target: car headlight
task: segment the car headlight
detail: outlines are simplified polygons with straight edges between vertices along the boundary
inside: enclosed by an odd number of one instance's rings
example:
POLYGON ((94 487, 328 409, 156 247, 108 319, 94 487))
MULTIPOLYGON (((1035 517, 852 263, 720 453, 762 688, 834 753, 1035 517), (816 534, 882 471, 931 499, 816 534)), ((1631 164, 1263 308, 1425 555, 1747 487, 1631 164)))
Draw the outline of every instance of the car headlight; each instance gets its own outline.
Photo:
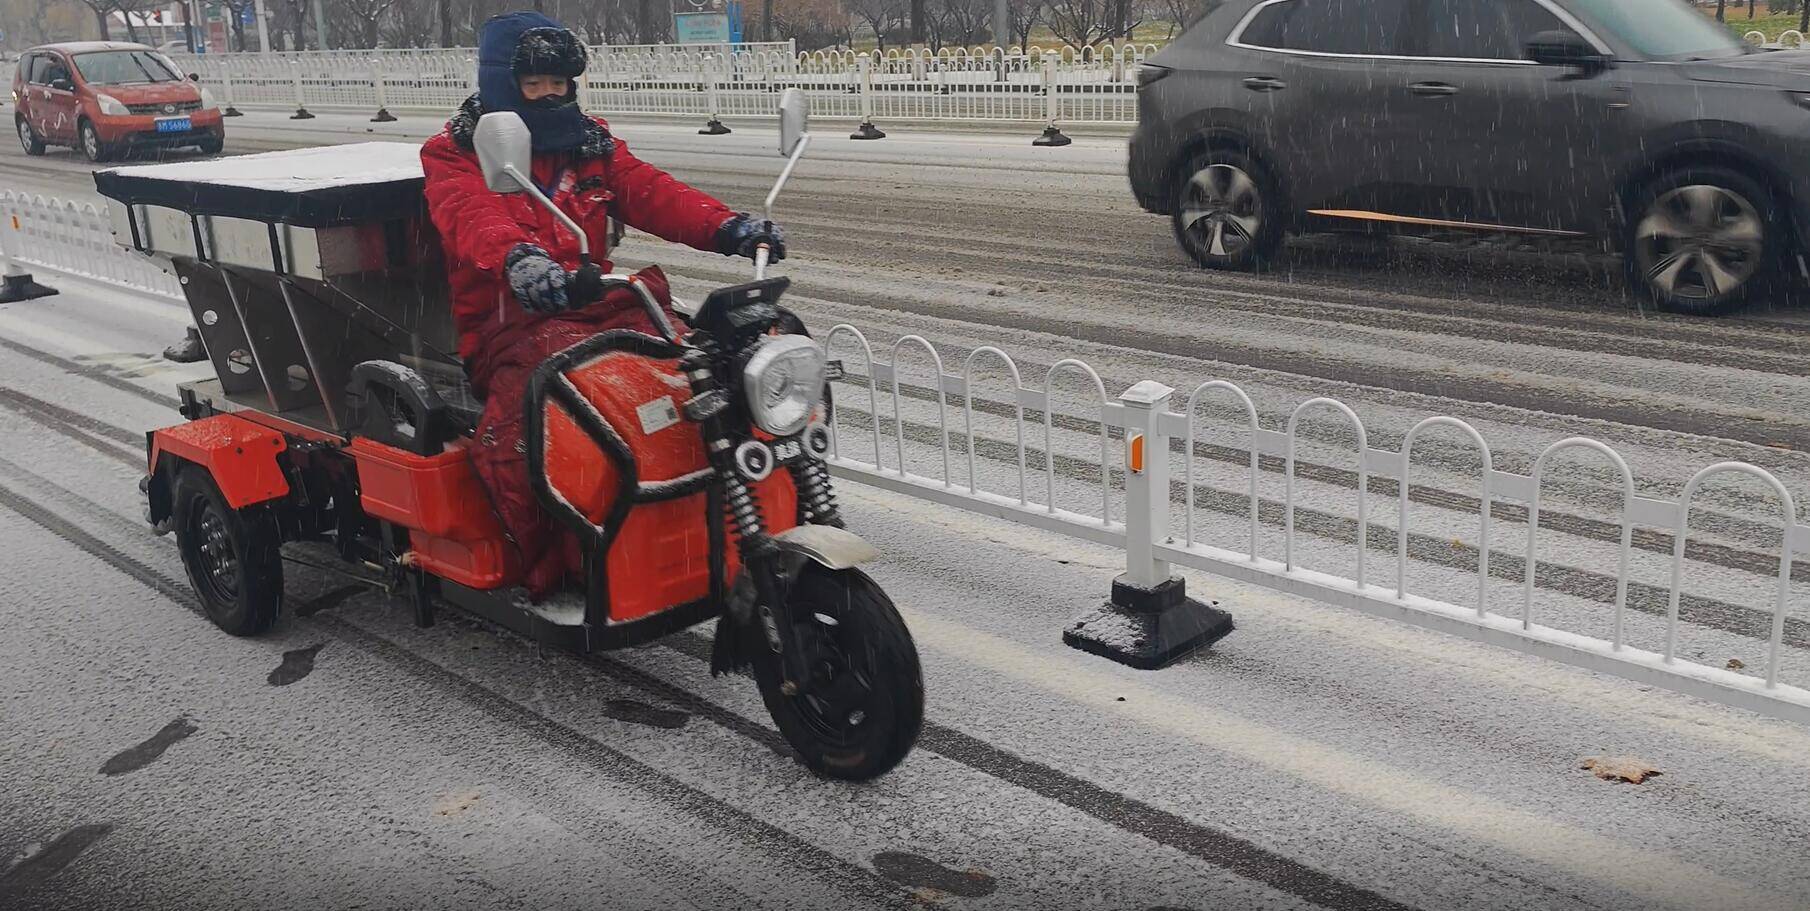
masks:
POLYGON ((102 114, 116 116, 130 115, 130 110, 126 105, 109 95, 98 93, 95 97, 99 109, 102 114))
POLYGON ((216 100, 208 88, 202 87, 199 89, 201 110, 210 110, 214 109, 218 106, 216 100))
POLYGON ((792 435, 804 429, 820 401, 824 382, 824 355, 811 338, 795 335, 783 335, 766 338, 750 357, 742 373, 750 414, 755 424, 765 431, 778 436, 792 435))

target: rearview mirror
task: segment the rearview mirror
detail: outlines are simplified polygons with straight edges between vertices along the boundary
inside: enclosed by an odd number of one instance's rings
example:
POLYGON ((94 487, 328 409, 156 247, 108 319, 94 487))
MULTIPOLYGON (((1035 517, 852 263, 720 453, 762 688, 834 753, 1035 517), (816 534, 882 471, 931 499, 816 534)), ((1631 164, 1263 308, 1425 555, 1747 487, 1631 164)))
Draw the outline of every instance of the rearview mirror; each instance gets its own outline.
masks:
POLYGON ((473 142, 486 185, 491 191, 499 193, 516 193, 525 190, 515 175, 527 175, 532 165, 530 132, 520 116, 513 112, 493 112, 482 115, 474 131, 473 142))
POLYGON ((1609 59, 1576 33, 1566 30, 1551 30, 1537 33, 1526 42, 1525 49, 1527 58, 1539 64, 1553 66, 1573 66, 1591 69, 1605 67, 1609 59))
POLYGON ((796 148, 802 136, 806 134, 808 127, 809 104, 801 90, 797 88, 788 88, 783 93, 780 102, 780 140, 779 151, 782 156, 790 156, 796 148))
POLYGON ((53 79, 49 84, 50 88, 61 91, 73 91, 73 84, 69 79, 63 78, 53 79))
POLYGON ((187 79, 192 82, 200 83, 200 78, 198 74, 194 73, 187 74, 187 79))

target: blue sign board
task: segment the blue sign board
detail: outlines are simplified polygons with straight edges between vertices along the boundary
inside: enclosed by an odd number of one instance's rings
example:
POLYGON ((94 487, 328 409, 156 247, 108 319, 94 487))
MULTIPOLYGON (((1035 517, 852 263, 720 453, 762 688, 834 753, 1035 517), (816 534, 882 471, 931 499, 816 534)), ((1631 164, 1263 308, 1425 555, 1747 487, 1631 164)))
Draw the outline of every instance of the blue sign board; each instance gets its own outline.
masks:
POLYGON ((724 12, 705 12, 701 13, 678 13, 674 15, 674 41, 681 44, 726 44, 732 41, 728 14, 724 12))

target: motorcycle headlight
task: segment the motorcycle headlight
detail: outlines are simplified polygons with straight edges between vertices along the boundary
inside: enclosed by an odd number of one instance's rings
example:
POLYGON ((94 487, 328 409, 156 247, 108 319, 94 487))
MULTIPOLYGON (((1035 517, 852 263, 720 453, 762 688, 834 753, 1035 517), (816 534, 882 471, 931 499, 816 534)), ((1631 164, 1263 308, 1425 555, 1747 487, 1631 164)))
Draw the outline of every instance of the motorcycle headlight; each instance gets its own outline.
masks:
POLYGON ((97 94, 95 98, 100 112, 105 115, 118 116, 130 115, 130 110, 126 105, 109 95, 105 94, 97 94))
POLYGON ((750 357, 743 371, 743 381, 752 420, 763 430, 777 436, 792 435, 804 429, 821 399, 824 380, 824 356, 816 344, 805 336, 784 335, 766 338, 750 357))

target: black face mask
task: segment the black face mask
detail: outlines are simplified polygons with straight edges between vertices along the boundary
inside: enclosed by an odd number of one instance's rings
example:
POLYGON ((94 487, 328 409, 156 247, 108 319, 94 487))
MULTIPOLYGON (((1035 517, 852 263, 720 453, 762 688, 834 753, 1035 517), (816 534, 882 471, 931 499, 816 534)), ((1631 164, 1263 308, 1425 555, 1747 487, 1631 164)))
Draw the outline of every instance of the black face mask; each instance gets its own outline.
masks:
POLYGON ((572 102, 570 95, 549 95, 532 101, 524 100, 522 107, 539 110, 556 110, 572 102))

